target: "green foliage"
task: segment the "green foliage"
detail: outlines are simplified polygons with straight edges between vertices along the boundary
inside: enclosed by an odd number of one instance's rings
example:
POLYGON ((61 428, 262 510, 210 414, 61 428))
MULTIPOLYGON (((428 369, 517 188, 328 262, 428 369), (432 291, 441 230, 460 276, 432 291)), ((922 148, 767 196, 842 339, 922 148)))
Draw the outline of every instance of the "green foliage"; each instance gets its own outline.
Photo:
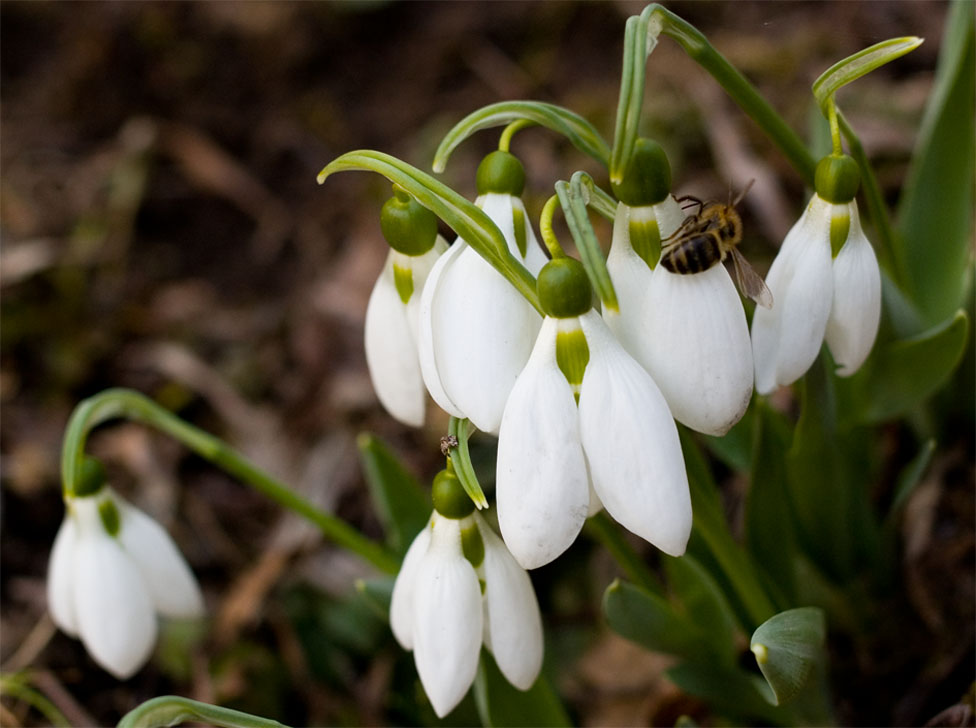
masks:
POLYGON ((504 728, 523 726, 554 727, 571 726, 572 722, 544 671, 528 691, 522 691, 512 686, 502 674, 489 651, 483 648, 474 687, 474 697, 483 727, 504 728))
POLYGON ((817 663, 824 659, 823 650, 826 632, 826 624, 823 610, 813 607, 804 607, 779 613, 762 624, 752 636, 751 649, 755 655, 760 668, 773 693, 776 705, 782 705, 794 699, 802 690, 813 673, 817 663))

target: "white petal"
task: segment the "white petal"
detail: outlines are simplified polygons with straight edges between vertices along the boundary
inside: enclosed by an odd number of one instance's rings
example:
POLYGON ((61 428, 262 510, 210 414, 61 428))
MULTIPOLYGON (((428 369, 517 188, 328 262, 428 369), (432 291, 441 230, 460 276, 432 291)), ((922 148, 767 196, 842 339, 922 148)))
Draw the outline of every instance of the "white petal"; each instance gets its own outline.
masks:
POLYGON ((638 343, 643 334, 640 330, 640 324, 644 307, 645 292, 650 283, 652 271, 645 262, 633 249, 629 233, 629 225, 633 208, 618 202, 614 225, 612 241, 607 260, 607 269, 612 281, 618 302, 618 312, 608 308, 603 311, 603 316, 610 328, 632 354, 636 356, 635 351, 638 343))
POLYGON ((139 569, 157 612, 164 616, 176 618, 197 618, 204 614, 204 603, 196 578, 169 534, 152 518, 116 496, 116 504, 119 510, 121 527, 117 539, 139 569))
POLYGON ((543 655, 543 640, 541 616, 533 587, 527 572, 518 565, 502 541, 480 515, 475 514, 485 547, 484 573, 485 577, 485 643, 494 656, 499 668, 508 681, 521 690, 528 690, 535 681, 541 668, 543 655))
POLYGON ((393 588, 390 610, 390 624, 395 637, 403 648, 409 650, 413 649, 414 603, 414 587, 416 576, 421 560, 428 550, 431 538, 431 525, 429 521, 426 527, 415 537, 404 558, 393 588))
POLYGON ((49 560, 47 583, 48 608, 55 624, 68 635, 76 637, 78 632, 77 619, 75 611, 74 594, 75 551, 77 547, 77 528, 72 514, 67 512, 55 539, 49 560))
POLYGON ((437 715, 442 718, 459 703, 473 682, 479 661, 483 627, 482 600, 479 582, 475 570, 462 554, 459 521, 435 516, 430 546, 418 566, 415 583, 414 646, 415 661, 421 681, 437 715))
MULTIPOLYGON (((382 271, 373 288, 366 311, 365 324, 365 350, 369 374, 379 400, 388 413, 402 423, 416 427, 423 425, 426 399, 424 383, 421 373, 414 333, 408 319, 408 307, 402 302, 395 286, 393 269, 394 251, 391 250, 382 271)), ((412 299, 421 297, 420 291, 415 289, 412 299)))
POLYGON ((594 486, 608 513, 629 530, 671 555, 682 555, 691 531, 692 515, 688 482, 676 427, 663 397, 651 377, 616 341, 600 317, 591 311, 580 318, 590 349, 590 360, 583 379, 579 404, 581 438, 594 486))
POLYGON ((528 358, 541 322, 540 316, 515 288, 473 250, 466 246, 441 274, 430 305, 430 325, 432 330, 433 356, 439 380, 451 402, 482 431, 497 434, 505 404, 517 377, 528 358))
POLYGON ((103 530, 93 529, 77 539, 75 558, 75 602, 79 634, 88 652, 98 664, 120 679, 126 679, 135 673, 148 659, 155 643, 157 626, 154 609, 147 587, 136 566, 117 541, 103 530))
POLYGON ((847 241, 835 259, 833 265, 833 302, 826 330, 825 339, 838 366, 837 375, 844 377, 849 376, 858 370, 870 352, 877 334, 881 310, 881 278, 876 256, 860 225, 856 203, 850 203, 851 226, 847 241))
POLYGON ((816 358, 822 343, 833 297, 832 269, 829 237, 831 206, 815 194, 803 214, 787 235, 765 281, 775 301, 771 309, 757 307, 753 318, 752 336, 757 392, 767 394, 778 386, 788 385, 805 374, 816 358))
POLYGON ((522 200, 511 195, 502 193, 488 193, 478 198, 478 203, 483 211, 499 228, 507 242, 510 252, 521 261, 533 276, 537 276, 542 267, 548 260, 538 242, 531 225, 522 200), (519 250, 514 229, 513 208, 521 211, 524 224, 526 243, 526 253, 524 257, 519 250))
POLYGON ((442 236, 438 235, 432 248, 425 254, 415 257, 404 256, 398 253, 394 253, 394 259, 402 260, 411 267, 414 285, 414 294, 410 297, 407 307, 407 321, 416 350, 420 339, 419 328, 420 322, 422 293, 428 279, 439 258, 448 250, 448 245, 442 236))
POLYGON ((744 414, 752 395, 753 373, 752 345, 742 303, 727 270, 720 264, 703 272, 689 275, 674 274, 660 265, 655 269, 645 296, 640 326, 630 327, 640 333, 625 348, 647 369, 664 396, 675 419, 693 429, 711 435, 724 435, 744 414))
POLYGON ((514 386, 502 420, 497 454, 496 495, 499 523, 505 542, 517 561, 525 568, 536 568, 553 560, 571 545, 581 529, 587 515, 590 500, 586 466, 580 440, 577 408, 571 388, 556 363, 555 352, 557 320, 546 317, 530 360, 514 386))
POLYGON ((465 416, 445 391, 435 354, 435 347, 443 348, 446 334, 442 320, 450 315, 449 306, 440 304, 440 289, 442 276, 452 267, 462 251, 468 247, 460 237, 438 260, 433 267, 426 281, 420 301, 418 347, 418 355, 423 379, 429 393, 434 400, 444 411, 453 416, 461 418, 465 416), (439 302, 435 311, 435 301, 439 302))

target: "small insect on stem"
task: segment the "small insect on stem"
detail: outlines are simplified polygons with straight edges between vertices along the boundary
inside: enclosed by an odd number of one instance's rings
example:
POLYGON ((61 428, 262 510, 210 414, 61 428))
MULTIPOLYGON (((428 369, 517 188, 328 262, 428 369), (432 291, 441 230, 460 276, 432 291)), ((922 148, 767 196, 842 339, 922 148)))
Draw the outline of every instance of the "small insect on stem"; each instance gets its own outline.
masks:
POLYGON ((700 273, 729 258, 735 279, 741 292, 760 305, 770 309, 773 302, 772 295, 762 279, 753 269, 736 247, 742 239, 742 221, 735 208, 753 184, 751 180, 737 197, 726 204, 714 201, 704 202, 692 196, 677 198, 678 203, 691 202, 682 208, 697 206, 697 211, 687 217, 673 234, 662 241, 661 264, 670 272, 683 275, 700 273))
POLYGON ((453 435, 447 435, 440 438, 440 448, 442 455, 446 457, 450 455, 451 450, 458 447, 459 443, 458 438, 453 435))

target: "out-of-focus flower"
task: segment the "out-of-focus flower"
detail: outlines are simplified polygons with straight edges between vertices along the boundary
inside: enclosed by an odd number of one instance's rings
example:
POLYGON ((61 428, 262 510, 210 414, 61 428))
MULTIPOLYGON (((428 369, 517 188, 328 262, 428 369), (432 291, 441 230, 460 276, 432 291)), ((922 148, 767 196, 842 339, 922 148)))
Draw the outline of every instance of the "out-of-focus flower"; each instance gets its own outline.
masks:
POLYGON ((521 691, 529 689, 541 670, 543 647, 541 618, 531 581, 503 543, 471 505, 452 472, 444 470, 434 481, 435 510, 429 523, 411 544, 395 583, 390 610, 391 628, 402 647, 412 651, 422 684, 438 716, 443 717, 460 702, 475 679, 482 642, 491 651, 502 674, 521 691))
MULTIPOLYGON (((481 431, 497 434, 504 406, 515 380, 528 358, 542 319, 529 302, 500 274, 460 237, 436 263, 425 285, 421 302, 419 347, 421 368, 428 391, 441 408, 453 416, 469 419, 481 431)), ((518 160, 503 151, 487 156, 479 171, 478 184, 479 196, 476 202, 501 231, 512 254, 535 276, 547 261, 527 220, 524 206, 518 196, 524 184, 524 173, 518 160), (480 172, 495 155, 505 155, 504 174, 492 176, 480 172)))
POLYGON ((94 494, 66 498, 66 515, 55 540, 50 559, 47 585, 49 608, 54 622, 67 634, 80 638, 94 661, 121 680, 132 676, 149 658, 156 640, 157 630, 156 614, 176 618, 196 618, 204 613, 203 599, 193 574, 168 534, 156 521, 123 500, 108 487, 102 487, 94 494))
POLYGON ((672 556, 684 553, 692 521, 689 487, 677 431, 666 402, 649 374, 623 349, 597 313, 590 308, 590 288, 581 265, 570 258, 557 258, 546 265, 539 277, 540 298, 547 315, 528 363, 519 377, 506 406, 499 436, 496 487, 499 524, 506 544, 522 567, 535 568, 551 561, 572 545, 591 509, 591 487, 610 515, 624 526, 672 556))

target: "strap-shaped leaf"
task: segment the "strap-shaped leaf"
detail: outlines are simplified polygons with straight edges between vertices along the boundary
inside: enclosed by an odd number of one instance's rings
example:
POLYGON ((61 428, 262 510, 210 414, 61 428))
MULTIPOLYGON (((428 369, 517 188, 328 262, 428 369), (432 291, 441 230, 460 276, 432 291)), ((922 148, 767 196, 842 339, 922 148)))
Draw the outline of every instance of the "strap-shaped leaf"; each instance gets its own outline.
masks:
POLYGON ((826 623, 823 610, 817 607, 804 607, 779 613, 765 622, 754 632, 750 646, 762 672, 773 692, 775 705, 781 705, 791 700, 803 689, 814 670, 818 660, 822 660, 826 631, 826 623))
POLYGON ((172 726, 191 721, 224 728, 280 728, 284 725, 276 721, 235 710, 205 703, 178 696, 162 696, 146 701, 122 717, 117 728, 155 728, 165 726, 172 726))
POLYGON ((609 146, 596 129, 586 119, 572 111, 554 104, 532 101, 505 101, 486 106, 470 114, 459 122, 447 133, 436 151, 432 168, 438 173, 443 172, 450 155, 459 144, 476 132, 485 129, 507 125, 518 120, 527 120, 563 135, 579 150, 606 166, 609 162, 610 152, 609 146))
POLYGON ((490 653, 483 648, 474 686, 474 696, 479 716, 483 725, 490 728, 502 728, 512 726, 570 726, 572 723, 553 686, 543 672, 529 690, 523 692, 512 686, 502 674, 490 653))
POLYGON ((815 81, 812 87, 812 91, 821 109, 826 109, 828 101, 838 89, 885 64, 902 56, 915 49, 924 41, 920 38, 911 36, 885 40, 860 51, 834 64, 815 81))
POLYGON ((669 557, 664 561, 669 585, 690 619, 704 632, 714 655, 725 664, 734 665, 737 653, 737 647, 734 639, 737 628, 737 619, 720 587, 712 576, 691 556, 687 554, 679 558, 669 557))
POLYGON ((457 445, 452 452, 451 459, 455 467, 455 471, 462 486, 468 496, 479 510, 488 508, 489 504, 478 479, 472 464, 468 444, 468 440, 473 427, 468 420, 451 417, 449 427, 449 434, 456 439, 457 445))
POLYGON ((422 205, 430 210, 448 225, 500 273, 541 313, 534 277, 509 251, 505 240, 499 229, 482 210, 446 185, 429 175, 393 156, 371 150, 357 150, 342 155, 327 165, 316 178, 321 185, 334 172, 355 170, 376 172, 402 187, 422 205))
POLYGON ((389 545, 401 555, 405 554, 413 539, 425 525, 432 509, 431 501, 417 481, 378 438, 368 433, 363 433, 356 439, 366 482, 379 518, 383 525, 389 545))
POLYGON ((618 307, 617 297, 607 269, 605 259, 588 216, 587 206, 591 198, 590 189, 595 187, 590 177, 583 172, 576 172, 569 183, 562 181, 556 183, 555 188, 570 232, 575 242, 588 277, 604 307, 616 311, 618 307))

